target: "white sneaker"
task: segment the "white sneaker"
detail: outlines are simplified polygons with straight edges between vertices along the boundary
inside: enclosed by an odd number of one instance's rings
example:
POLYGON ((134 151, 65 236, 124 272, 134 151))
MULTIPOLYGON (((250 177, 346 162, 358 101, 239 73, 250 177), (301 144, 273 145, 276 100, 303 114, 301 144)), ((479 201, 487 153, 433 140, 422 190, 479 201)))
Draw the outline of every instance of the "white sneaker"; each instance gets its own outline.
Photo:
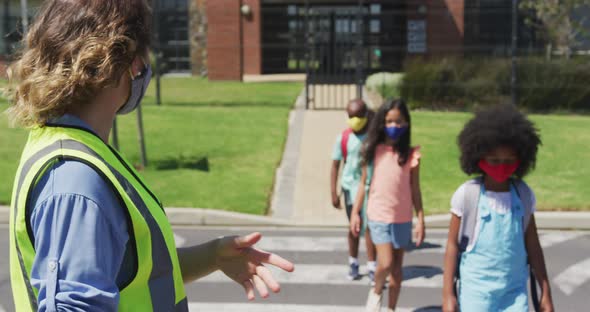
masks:
POLYGON ((365 312, 381 312, 382 298, 382 294, 380 295, 375 293, 372 287, 369 291, 365 312))

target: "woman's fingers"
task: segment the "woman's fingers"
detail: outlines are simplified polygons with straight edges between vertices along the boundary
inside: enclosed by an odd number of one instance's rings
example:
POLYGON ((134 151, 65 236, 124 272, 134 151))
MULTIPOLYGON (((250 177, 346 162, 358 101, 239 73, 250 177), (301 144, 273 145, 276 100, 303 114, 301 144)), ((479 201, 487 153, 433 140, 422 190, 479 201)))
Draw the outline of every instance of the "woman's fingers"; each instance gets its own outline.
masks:
POLYGON ((275 254, 263 251, 253 248, 250 253, 256 261, 273 265, 285 271, 290 272, 294 271, 294 264, 287 260, 275 254))
POLYGON ((250 247, 257 243, 261 238, 261 233, 256 232, 245 236, 238 236, 234 238, 234 246, 237 248, 245 248, 250 247))
POLYGON ((278 293, 280 290, 280 285, 276 281, 272 275, 269 269, 262 265, 258 265, 256 269, 256 273, 273 292, 278 293))
POLYGON ((254 288, 252 282, 249 280, 247 280, 243 282, 242 285, 244 287, 248 300, 250 300, 250 301, 255 299, 254 288))
POLYGON ((253 281, 255 286, 258 291, 258 292, 262 298, 267 298, 269 295, 268 289, 266 285, 262 279, 257 275, 253 275, 252 277, 252 281, 253 281))

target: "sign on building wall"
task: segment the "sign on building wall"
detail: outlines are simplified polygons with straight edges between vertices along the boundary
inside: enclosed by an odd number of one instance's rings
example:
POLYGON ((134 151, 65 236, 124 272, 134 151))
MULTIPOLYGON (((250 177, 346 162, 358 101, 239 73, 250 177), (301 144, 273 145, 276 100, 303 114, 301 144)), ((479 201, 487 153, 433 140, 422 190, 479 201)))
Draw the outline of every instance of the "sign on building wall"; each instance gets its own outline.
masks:
POLYGON ((426 21, 424 20, 408 20, 407 46, 408 53, 414 53, 418 54, 427 52, 427 44, 426 21))

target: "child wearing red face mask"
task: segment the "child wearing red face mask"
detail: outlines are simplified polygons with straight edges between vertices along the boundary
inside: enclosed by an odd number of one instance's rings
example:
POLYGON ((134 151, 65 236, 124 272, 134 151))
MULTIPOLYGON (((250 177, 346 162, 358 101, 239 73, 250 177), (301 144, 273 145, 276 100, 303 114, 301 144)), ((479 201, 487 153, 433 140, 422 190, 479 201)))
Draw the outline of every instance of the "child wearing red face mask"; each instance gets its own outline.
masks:
POLYGON ((479 112, 468 122, 457 139, 461 152, 461 166, 466 175, 480 174, 480 176, 463 184, 455 193, 451 201, 451 211, 452 215, 445 258, 443 293, 443 311, 529 311, 527 283, 529 276, 529 264, 542 289, 540 304, 541 311, 554 311, 542 248, 539 242, 534 216, 536 199, 533 192, 522 179, 535 166, 538 147, 541 143, 537 130, 529 120, 512 106, 498 106, 479 112), (459 288, 455 284, 455 277, 459 277, 459 288))

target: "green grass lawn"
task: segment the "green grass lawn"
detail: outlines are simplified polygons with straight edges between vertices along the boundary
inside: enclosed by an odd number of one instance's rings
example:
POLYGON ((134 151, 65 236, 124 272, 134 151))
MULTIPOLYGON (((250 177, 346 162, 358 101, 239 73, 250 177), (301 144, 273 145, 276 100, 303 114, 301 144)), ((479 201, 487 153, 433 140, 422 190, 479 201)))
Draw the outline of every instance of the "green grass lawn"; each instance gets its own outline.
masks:
MULTIPOLYGON (((245 84, 234 82, 219 82, 213 83, 197 78, 168 78, 163 80, 162 106, 155 106, 153 82, 144 102, 144 122, 148 161, 148 167, 141 172, 148 184, 167 206, 213 208, 257 214, 265 214, 273 185, 274 173, 280 161, 286 136, 288 114, 303 85, 298 83, 273 83, 245 84)), ((0 173, 4 178, 0 184, 0 203, 5 204, 9 203, 13 177, 27 133, 19 129, 8 129, 6 117, 1 117, 0 123, 0 173)), ((139 146, 137 139, 136 114, 119 117, 120 148, 123 154, 134 163, 140 163, 139 146)), ((0 111, 6 110, 6 104, 0 101, 0 111)))
MULTIPOLYGON (((275 107, 283 109, 291 107, 300 91, 302 90, 304 84, 298 83, 285 82, 265 83, 245 83, 229 81, 225 82, 210 82, 205 79, 197 78, 168 78, 162 80, 162 96, 163 104, 167 106, 213 106, 236 107, 275 107)), ((155 104, 155 81, 153 78, 145 98, 144 104, 147 105, 155 104)))
MULTIPOLYGON (((258 214, 265 213, 273 183, 275 170, 281 158, 287 130, 288 109, 278 107, 161 107, 147 106, 145 110, 144 120, 146 131, 146 141, 149 165, 143 174, 155 193, 159 195, 166 206, 214 208, 258 214)), ((121 118, 121 150, 133 163, 139 163, 139 150, 137 141, 135 116, 121 118)))
MULTIPOLYGON (((286 135, 288 112, 302 86, 296 83, 244 84, 230 82, 212 83, 196 78, 164 78, 163 106, 154 106, 153 88, 149 91, 144 108, 144 118, 149 166, 142 173, 148 183, 161 198, 166 206, 215 208, 263 215, 267 208, 276 166, 280 160, 286 135)), ((590 116, 532 115, 541 132, 543 143, 538 159, 537 169, 526 179, 535 191, 540 209, 590 210, 590 192, 585 191, 590 179, 590 132, 587 128, 590 123, 590 116)), ((414 132, 413 142, 423 146, 423 157, 421 175, 425 208, 429 214, 448 211, 450 197, 458 186, 468 178, 459 169, 456 136, 470 115, 462 113, 434 112, 413 112, 414 132)), ((8 129, 6 118, 2 116, 0 123, 0 174, 3 178, 0 184, 0 204, 9 203, 13 177, 26 136, 25 130, 8 129)), ((139 163, 139 158, 135 114, 120 118, 119 130, 122 151, 133 163, 139 163)), ((0 97, 0 112, 5 110, 6 104, 0 97)))
MULTIPOLYGON (((587 128, 590 121, 590 117, 583 116, 532 115, 531 118, 540 130, 543 144, 539 152, 536 170, 525 179, 536 193, 539 210, 590 210, 590 194, 587 190, 587 186, 590 181, 590 132, 587 128)), ((426 210, 429 214, 448 211, 450 199, 456 188, 468 178, 460 169, 458 148, 456 142, 456 138, 464 123, 470 116, 469 114, 444 112, 413 112, 413 142, 422 146, 421 186, 426 210)))

